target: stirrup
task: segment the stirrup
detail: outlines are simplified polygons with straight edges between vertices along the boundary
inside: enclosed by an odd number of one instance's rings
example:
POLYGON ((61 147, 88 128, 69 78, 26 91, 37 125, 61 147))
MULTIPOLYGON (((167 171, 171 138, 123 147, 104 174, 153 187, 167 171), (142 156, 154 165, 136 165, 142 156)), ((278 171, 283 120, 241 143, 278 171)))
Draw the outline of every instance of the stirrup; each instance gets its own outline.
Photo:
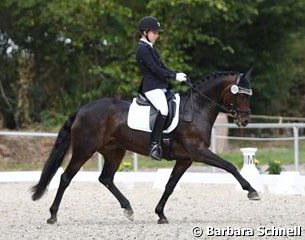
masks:
POLYGON ((159 162, 162 158, 162 149, 160 145, 159 144, 155 144, 153 145, 152 146, 150 152, 150 157, 156 160, 159 160, 159 162))

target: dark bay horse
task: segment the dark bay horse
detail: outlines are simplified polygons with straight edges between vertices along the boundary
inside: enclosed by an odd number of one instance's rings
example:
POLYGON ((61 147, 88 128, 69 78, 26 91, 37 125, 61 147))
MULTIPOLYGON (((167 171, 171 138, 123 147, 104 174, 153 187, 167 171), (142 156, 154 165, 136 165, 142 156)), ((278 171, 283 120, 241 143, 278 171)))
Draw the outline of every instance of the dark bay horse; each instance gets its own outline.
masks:
MULTIPOLYGON (((72 157, 64 172, 61 176, 60 183, 56 196, 50 210, 51 216, 47 222, 51 224, 56 223, 58 209, 64 193, 75 175, 89 158, 97 151, 104 156, 104 165, 99 180, 116 197, 124 211, 124 215, 133 221, 133 211, 129 201, 114 184, 114 176, 127 150, 148 156, 150 137, 150 133, 130 129, 127 125, 127 118, 130 102, 116 99, 106 98, 88 103, 71 115, 61 128, 50 155, 43 168, 39 182, 32 189, 33 193, 32 200, 38 200, 43 195, 48 185, 63 161, 68 149, 72 145, 72 157)), ((200 162, 223 169, 232 174, 240 184, 243 189, 248 191, 248 198, 252 200, 260 200, 259 196, 255 189, 242 177, 234 165, 219 157, 209 150, 212 128, 219 111, 226 112, 233 116, 236 124, 240 126, 246 126, 250 120, 249 97, 252 93, 250 85, 250 71, 244 74, 233 72, 221 72, 208 76, 203 80, 191 85, 188 96, 181 96, 181 105, 188 99, 193 101, 192 108, 193 119, 190 123, 181 119, 176 129, 169 134, 172 140, 172 155, 176 162, 164 192, 155 210, 159 218, 158 223, 168 223, 164 210, 165 205, 180 178, 193 162, 200 162)), ((183 113, 179 113, 181 118, 183 113)))

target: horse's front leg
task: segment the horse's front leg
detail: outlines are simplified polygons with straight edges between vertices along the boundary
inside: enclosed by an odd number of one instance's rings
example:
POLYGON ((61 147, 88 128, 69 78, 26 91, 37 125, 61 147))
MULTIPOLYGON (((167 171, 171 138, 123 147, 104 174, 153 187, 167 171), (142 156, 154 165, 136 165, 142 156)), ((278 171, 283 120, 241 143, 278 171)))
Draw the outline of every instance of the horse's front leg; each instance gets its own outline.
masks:
POLYGON ((179 160, 181 161, 176 161, 176 163, 170 176, 169 180, 166 185, 165 190, 159 202, 156 207, 155 212, 159 217, 158 223, 161 224, 168 223, 168 221, 165 215, 164 214, 164 208, 167 201, 169 197, 172 193, 179 180, 184 173, 189 167, 192 163, 192 161, 188 160, 179 160))
POLYGON ((212 166, 220 168, 232 174, 240 184, 243 190, 247 190, 248 192, 248 198, 251 200, 260 200, 260 198, 257 192, 250 184, 239 172, 235 166, 229 162, 221 158, 206 148, 203 149, 195 151, 190 151, 193 153, 191 153, 193 161, 197 162, 201 162, 212 166))

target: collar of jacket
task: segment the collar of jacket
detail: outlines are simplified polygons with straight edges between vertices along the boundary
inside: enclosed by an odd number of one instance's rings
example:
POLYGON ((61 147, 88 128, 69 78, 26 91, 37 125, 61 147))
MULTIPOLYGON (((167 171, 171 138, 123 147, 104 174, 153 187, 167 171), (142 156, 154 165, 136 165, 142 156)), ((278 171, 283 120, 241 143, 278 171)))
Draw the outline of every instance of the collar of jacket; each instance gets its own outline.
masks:
POLYGON ((153 44, 145 39, 141 38, 140 41, 146 43, 147 44, 152 48, 153 48, 153 44))

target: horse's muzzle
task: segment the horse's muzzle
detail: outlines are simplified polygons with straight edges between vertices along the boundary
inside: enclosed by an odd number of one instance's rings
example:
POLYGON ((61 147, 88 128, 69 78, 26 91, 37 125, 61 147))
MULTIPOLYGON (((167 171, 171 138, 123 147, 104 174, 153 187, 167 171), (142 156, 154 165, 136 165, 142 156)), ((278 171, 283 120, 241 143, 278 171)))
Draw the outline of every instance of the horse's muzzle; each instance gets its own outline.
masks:
POLYGON ((235 124, 239 127, 243 127, 247 126, 250 121, 250 109, 248 110, 244 110, 239 109, 235 110, 233 115, 234 121, 235 124))
POLYGON ((239 127, 243 127, 247 126, 250 121, 249 118, 244 118, 244 117, 242 118, 238 118, 234 119, 234 123, 239 127))

